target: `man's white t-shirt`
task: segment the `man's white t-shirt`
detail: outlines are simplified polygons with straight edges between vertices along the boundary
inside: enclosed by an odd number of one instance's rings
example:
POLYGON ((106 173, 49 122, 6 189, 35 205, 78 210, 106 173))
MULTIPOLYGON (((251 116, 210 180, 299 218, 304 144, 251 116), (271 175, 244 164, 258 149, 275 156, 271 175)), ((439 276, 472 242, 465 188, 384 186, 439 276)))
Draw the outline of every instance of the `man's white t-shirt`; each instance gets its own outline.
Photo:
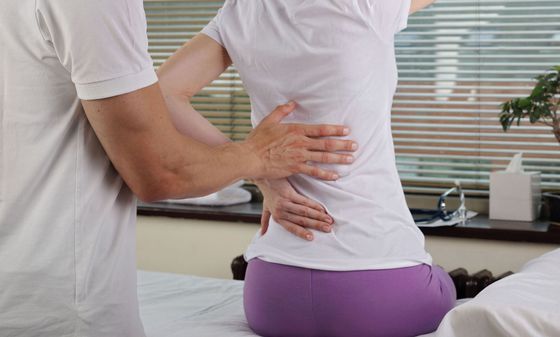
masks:
POLYGON ((142 0, 4 0, 0 12, 0 324, 0 336, 53 337, 134 337, 145 336, 139 317, 136 289, 135 240, 136 199, 112 166, 85 116, 80 99, 99 99, 130 92, 154 84, 157 80, 147 48, 146 23, 142 0))
POLYGON ((273 220, 265 236, 257 235, 246 251, 246 259, 259 258, 270 262, 323 270, 360 270, 394 268, 431 263, 431 258, 424 248, 424 237, 415 224, 407 206, 397 170, 391 130, 391 108, 397 82, 397 71, 394 50, 394 35, 406 26, 411 0, 324 0, 316 1, 294 0, 279 1, 259 0, 227 0, 219 13, 203 32, 225 47, 241 77, 251 100, 253 125, 257 124, 277 105, 294 99, 298 105, 297 109, 285 122, 343 124, 351 127, 351 136, 360 146, 353 165, 332 167, 342 174, 342 178, 333 182, 322 181, 302 175, 291 177, 290 182, 302 194, 322 203, 335 220, 334 230, 330 233, 315 233, 315 241, 310 243, 294 236, 273 220))

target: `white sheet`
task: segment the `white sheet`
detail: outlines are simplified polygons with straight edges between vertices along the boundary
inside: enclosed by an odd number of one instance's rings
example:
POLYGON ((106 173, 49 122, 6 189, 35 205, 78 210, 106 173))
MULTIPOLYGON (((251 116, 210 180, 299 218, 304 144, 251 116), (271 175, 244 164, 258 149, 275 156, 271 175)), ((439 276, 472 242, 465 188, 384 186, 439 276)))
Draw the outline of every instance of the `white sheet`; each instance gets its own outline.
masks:
POLYGON ((141 316, 148 337, 257 337, 249 328, 244 317, 242 301, 243 282, 239 281, 204 278, 184 275, 169 274, 148 272, 138 272, 138 287, 141 316))
MULTIPOLYGON (((138 275, 138 287, 141 315, 148 337, 191 337, 259 337, 249 329, 244 316, 242 300, 243 282, 239 281, 206 278, 184 275, 159 273, 140 271, 138 275)), ((464 303, 464 299, 457 304, 464 303)))
MULTIPOLYGON (((490 286, 474 299, 455 308, 447 315, 437 331, 423 337, 560 337, 560 249, 529 262, 520 272, 490 286)), ((139 272, 139 294, 141 314, 148 337, 255 337, 246 322, 243 311, 242 298, 243 282, 181 275, 146 272, 139 272)))

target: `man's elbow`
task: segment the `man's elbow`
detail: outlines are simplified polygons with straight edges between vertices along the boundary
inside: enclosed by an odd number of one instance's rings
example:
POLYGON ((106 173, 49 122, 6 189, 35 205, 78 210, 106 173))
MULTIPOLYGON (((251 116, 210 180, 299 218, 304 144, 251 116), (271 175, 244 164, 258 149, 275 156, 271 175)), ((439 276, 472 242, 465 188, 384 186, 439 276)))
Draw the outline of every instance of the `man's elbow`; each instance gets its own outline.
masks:
POLYGON ((141 201, 145 203, 151 203, 164 200, 169 199, 165 192, 162 189, 155 186, 141 186, 135 185, 137 186, 129 186, 132 191, 137 197, 141 201))
POLYGON ((129 183, 129 187, 141 202, 150 203, 170 199, 178 196, 177 190, 177 186, 181 184, 176 179, 172 179, 163 175, 154 174, 153 177, 159 177, 157 178, 150 178, 138 179, 133 182, 129 183))
POLYGON ((155 175, 156 179, 151 179, 138 182, 130 187, 133 192, 141 202, 149 203, 172 199, 191 198, 205 196, 216 191, 196 183, 192 177, 180 177, 171 173, 163 173, 165 174, 155 175))
POLYGON ((165 200, 167 199, 164 194, 157 190, 153 189, 154 190, 144 189, 133 191, 133 192, 137 197, 139 200, 145 203, 151 203, 165 200))

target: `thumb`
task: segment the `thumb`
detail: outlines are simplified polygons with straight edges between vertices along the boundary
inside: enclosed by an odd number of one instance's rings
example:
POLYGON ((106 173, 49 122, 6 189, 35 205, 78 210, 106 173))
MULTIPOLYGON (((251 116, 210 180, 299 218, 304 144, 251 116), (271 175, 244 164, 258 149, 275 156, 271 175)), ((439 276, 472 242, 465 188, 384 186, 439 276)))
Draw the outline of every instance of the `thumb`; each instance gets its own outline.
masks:
POLYGON ((269 123, 275 124, 279 123, 286 117, 295 110, 296 106, 296 102, 290 101, 289 103, 282 105, 279 106, 266 117, 262 122, 262 124, 269 123))
POLYGON ((266 233, 268 229, 271 215, 271 214, 269 210, 265 209, 262 214, 261 217, 261 235, 267 234, 266 233))

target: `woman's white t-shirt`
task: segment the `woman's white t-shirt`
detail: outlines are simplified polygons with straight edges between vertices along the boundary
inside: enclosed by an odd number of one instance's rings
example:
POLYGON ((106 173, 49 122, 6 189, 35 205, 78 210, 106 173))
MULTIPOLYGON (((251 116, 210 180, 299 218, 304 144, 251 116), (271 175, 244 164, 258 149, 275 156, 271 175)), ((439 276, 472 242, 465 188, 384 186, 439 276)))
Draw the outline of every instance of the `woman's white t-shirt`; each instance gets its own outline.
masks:
POLYGON ((431 262, 431 258, 424 248, 424 237, 415 224, 407 206, 397 170, 391 130, 391 108, 397 82, 397 71, 394 50, 394 35, 406 27, 411 0, 325 0, 315 1, 293 0, 280 1, 258 0, 229 0, 203 32, 225 47, 241 77, 251 100, 253 125, 257 124, 277 105, 293 100, 298 104, 297 110, 284 122, 316 124, 343 124, 351 128, 351 138, 360 144, 355 162, 351 165, 333 167, 343 176, 335 182, 321 181, 301 174, 288 179, 300 193, 323 204, 335 221, 334 230, 330 233, 315 233, 315 240, 311 243, 294 236, 273 220, 264 236, 257 234, 245 253, 247 259, 259 258, 270 262, 323 270, 359 270, 397 268, 431 262))

